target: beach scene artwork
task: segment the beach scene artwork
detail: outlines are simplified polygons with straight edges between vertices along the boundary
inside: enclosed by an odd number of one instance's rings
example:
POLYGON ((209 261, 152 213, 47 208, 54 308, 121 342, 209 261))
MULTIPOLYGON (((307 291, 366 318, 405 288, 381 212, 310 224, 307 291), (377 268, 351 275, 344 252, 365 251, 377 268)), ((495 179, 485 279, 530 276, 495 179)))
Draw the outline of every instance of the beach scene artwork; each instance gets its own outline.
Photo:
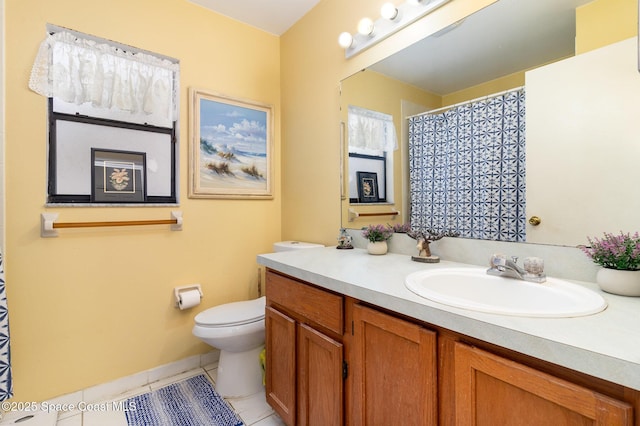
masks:
POLYGON ((198 106, 197 145, 197 169, 194 177, 197 181, 194 189, 196 194, 240 198, 258 196, 271 197, 270 178, 270 107, 257 104, 250 104, 225 98, 201 95, 196 101, 198 106))

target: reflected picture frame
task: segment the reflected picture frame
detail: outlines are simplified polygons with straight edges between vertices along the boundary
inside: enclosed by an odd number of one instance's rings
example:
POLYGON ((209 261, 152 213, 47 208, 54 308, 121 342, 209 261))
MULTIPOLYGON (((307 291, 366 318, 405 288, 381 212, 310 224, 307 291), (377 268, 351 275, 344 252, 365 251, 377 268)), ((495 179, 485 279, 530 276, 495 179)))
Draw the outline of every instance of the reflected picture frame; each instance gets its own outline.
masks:
POLYGON ((145 203, 147 198, 146 181, 146 153, 130 151, 112 150, 97 148, 91 148, 91 203, 145 203))
POLYGON ((236 98, 203 89, 189 88, 189 119, 190 133, 188 198, 273 199, 273 106, 253 100, 236 98))
POLYGON ((380 200, 379 196, 378 179, 377 173, 371 172, 357 171, 356 174, 357 179, 358 197, 358 202, 362 203, 366 203, 379 202, 380 200))

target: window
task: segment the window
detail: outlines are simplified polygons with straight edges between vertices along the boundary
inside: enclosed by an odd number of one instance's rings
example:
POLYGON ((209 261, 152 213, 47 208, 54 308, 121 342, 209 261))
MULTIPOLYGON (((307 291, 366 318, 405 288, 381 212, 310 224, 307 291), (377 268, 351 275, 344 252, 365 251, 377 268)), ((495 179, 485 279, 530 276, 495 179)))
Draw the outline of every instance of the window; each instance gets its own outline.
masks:
POLYGON ((397 147, 397 137, 392 115, 350 105, 348 111, 348 136, 349 140, 348 157, 349 203, 393 203, 393 152, 397 147), (369 196, 363 192, 369 192, 374 196, 369 196))
MULTIPOLYGON (((58 27, 48 26, 48 35, 41 45, 30 79, 30 88, 49 98, 48 203, 90 203, 95 199, 104 204, 109 197, 95 197, 96 188, 106 189, 104 184, 93 182, 101 177, 95 170, 97 166, 92 159, 92 149, 125 154, 129 153, 140 155, 146 166, 140 171, 140 165, 135 166, 135 175, 141 175, 137 182, 144 185, 135 189, 137 195, 143 189, 142 196, 113 198, 117 204, 142 203, 177 203, 177 102, 179 67, 177 61, 131 47, 58 27)), ((127 164, 122 162, 122 168, 117 170, 129 179, 127 164)), ((133 190, 134 188, 119 185, 117 190, 133 190)), ((104 180, 108 182, 106 162, 104 180)))
POLYGON ((361 203, 372 202, 365 199, 362 195, 361 187, 359 184, 358 174, 363 172, 375 174, 377 179, 375 183, 377 187, 371 189, 376 193, 375 202, 387 202, 387 163, 385 155, 369 155, 349 152, 349 199, 350 203, 361 203))

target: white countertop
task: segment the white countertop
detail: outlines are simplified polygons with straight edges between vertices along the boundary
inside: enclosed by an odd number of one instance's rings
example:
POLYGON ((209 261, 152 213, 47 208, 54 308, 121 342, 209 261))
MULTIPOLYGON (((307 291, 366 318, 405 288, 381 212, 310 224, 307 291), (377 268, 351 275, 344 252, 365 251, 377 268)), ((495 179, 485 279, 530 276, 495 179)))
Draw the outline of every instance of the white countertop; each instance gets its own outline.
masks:
POLYGON ((490 314, 455 308, 425 299, 413 293, 404 286, 404 279, 407 274, 424 269, 469 266, 477 266, 445 261, 433 264, 415 262, 407 255, 389 253, 382 256, 369 255, 364 249, 338 250, 332 247, 258 255, 258 263, 296 278, 410 317, 587 374, 640 391, 640 298, 617 296, 600 291, 596 284, 578 281, 571 281, 601 293, 608 303, 607 309, 601 313, 577 318, 531 318, 490 314))

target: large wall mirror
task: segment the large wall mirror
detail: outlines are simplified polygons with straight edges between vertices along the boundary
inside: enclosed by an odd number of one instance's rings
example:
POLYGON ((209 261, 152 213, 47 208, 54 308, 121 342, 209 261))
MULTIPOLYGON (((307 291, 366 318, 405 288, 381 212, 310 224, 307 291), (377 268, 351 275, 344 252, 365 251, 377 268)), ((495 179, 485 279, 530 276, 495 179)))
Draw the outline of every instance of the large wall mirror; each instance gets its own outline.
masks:
POLYGON ((637 195, 640 171, 636 164, 640 158, 640 126, 636 125, 640 116, 640 74, 638 70, 638 47, 636 38, 627 38, 576 54, 576 27, 602 25, 590 19, 582 23, 576 9, 602 0, 542 0, 533 2, 518 0, 500 0, 461 21, 341 81, 341 113, 345 128, 342 146, 343 164, 342 227, 358 229, 370 223, 405 223, 409 221, 408 117, 523 86, 526 94, 526 242, 574 246, 585 243, 587 236, 598 236, 605 232, 640 231, 640 199, 637 195), (393 170, 392 178, 386 180, 387 197, 384 203, 360 203, 349 195, 348 184, 355 172, 349 164, 348 110, 350 105, 392 116, 397 132, 398 148, 386 154, 387 166, 393 170), (535 216, 541 220, 538 226, 530 224, 529 219, 535 216))

